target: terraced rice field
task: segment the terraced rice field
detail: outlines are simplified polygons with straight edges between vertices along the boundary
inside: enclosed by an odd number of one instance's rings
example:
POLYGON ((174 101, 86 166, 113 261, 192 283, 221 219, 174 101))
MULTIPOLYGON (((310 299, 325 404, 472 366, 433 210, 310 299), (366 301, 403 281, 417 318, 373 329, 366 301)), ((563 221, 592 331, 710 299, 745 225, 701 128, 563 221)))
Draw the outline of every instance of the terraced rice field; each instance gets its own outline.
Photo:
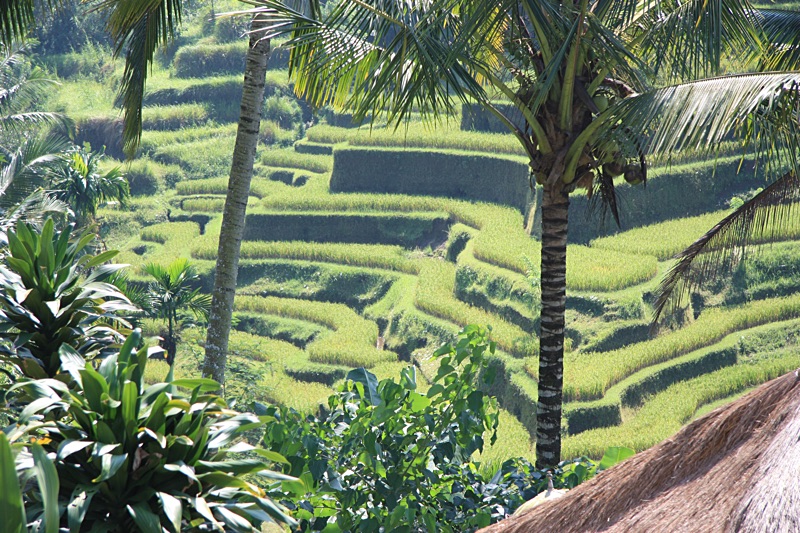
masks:
MULTIPOLYGON (((458 116, 434 132, 414 122, 398 130, 338 127, 325 124, 287 131, 276 121, 265 120, 251 192, 231 347, 229 395, 288 404, 306 412, 317 408, 352 366, 367 366, 381 377, 396 375, 410 361, 430 376, 430 353, 469 322, 490 325, 499 350, 495 363, 500 371, 495 391, 504 409, 500 443, 483 455, 488 461, 532 453, 529 438, 536 406, 538 262, 536 193, 525 180, 525 163, 511 135, 460 130, 458 116), (376 171, 367 162, 354 169, 351 155, 366 150, 374 160, 402 160, 404 175, 376 171), (425 184, 423 196, 401 191, 404 178, 425 184), (432 172, 435 157, 449 167, 432 172)), ((716 286, 693 301, 681 328, 650 338, 647 326, 652 291, 675 253, 728 213, 725 201, 763 185, 760 175, 745 170, 737 176, 738 159, 723 161, 715 171, 710 163, 686 161, 679 167, 656 169, 646 191, 620 183, 625 230, 606 237, 596 211, 577 192, 573 199, 571 243, 568 252, 568 352, 565 359, 565 455, 600 455, 606 446, 623 445, 643 449, 667 437, 703 410, 798 365, 796 341, 800 327, 800 296, 792 279, 800 260, 792 242, 800 236, 796 226, 785 226, 776 237, 788 244, 768 248, 733 282, 716 286)), ((240 78, 227 72, 208 79, 177 77, 174 65, 155 69, 147 102, 142 150, 132 170, 154 176, 156 192, 135 197, 127 208, 105 208, 100 216, 107 245, 121 250, 120 262, 131 263, 134 279, 142 262, 188 257, 200 268, 206 289, 210 288, 235 130, 230 109, 220 107, 220 97, 235 94, 240 78)), ((96 105, 67 107, 79 121, 113 120, 109 88, 67 79, 63 91, 97 89, 96 105)), ((202 328, 185 331, 177 368, 180 373, 196 373, 202 360, 202 328)), ((291 93, 284 70, 269 73, 269 93, 286 99, 291 93)), ((206 54, 227 45, 202 42, 206 54)), ((189 46, 199 42, 199 36, 188 35, 189 46)))

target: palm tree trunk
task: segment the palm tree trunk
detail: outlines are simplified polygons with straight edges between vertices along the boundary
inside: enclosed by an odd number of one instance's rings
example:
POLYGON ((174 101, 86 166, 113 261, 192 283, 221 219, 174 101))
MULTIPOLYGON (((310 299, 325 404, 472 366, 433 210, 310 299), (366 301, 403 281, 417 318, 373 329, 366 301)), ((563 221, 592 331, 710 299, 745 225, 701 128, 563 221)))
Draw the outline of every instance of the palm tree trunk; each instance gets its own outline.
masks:
POLYGON ((565 312, 566 294, 566 254, 569 198, 560 181, 555 185, 545 185, 542 203, 541 305, 541 319, 536 450, 536 462, 538 468, 555 466, 560 461, 561 449, 561 427, 565 312))
POLYGON ((256 17, 251 23, 252 32, 246 59, 244 82, 239 121, 219 241, 214 284, 207 336, 203 375, 211 378, 224 385, 228 343, 237 278, 240 247, 244 231, 246 209, 250 187, 261 119, 265 89, 267 62, 270 50, 269 40, 260 40, 258 30, 265 24, 256 17))

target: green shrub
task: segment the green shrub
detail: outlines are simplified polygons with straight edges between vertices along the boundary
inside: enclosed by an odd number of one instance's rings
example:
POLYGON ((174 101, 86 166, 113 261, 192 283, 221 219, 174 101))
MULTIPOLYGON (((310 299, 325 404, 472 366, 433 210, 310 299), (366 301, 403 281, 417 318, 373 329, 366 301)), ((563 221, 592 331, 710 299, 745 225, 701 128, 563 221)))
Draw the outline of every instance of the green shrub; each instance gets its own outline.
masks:
POLYGON ((63 228, 57 233, 52 219, 47 219, 40 233, 35 227, 19 221, 15 230, 7 231, 8 253, 3 256, 4 268, 0 269, 0 326, 0 362, 9 364, 21 375, 36 378, 52 378, 59 372, 63 362, 62 349, 69 348, 81 358, 94 358, 104 348, 118 341, 122 335, 113 328, 127 325, 120 312, 127 314, 134 310, 127 298, 114 286, 107 282, 111 275, 120 269, 118 265, 103 265, 117 255, 117 251, 109 251, 96 255, 87 254, 87 246, 94 241, 94 234, 87 233, 74 240, 71 239, 71 227, 63 228))
MULTIPOLYGON (((472 531, 508 516, 522 503, 547 487, 547 477, 525 460, 508 460, 492 476, 481 473, 471 456, 483 450, 485 435, 494 443, 499 418, 495 400, 481 391, 493 380, 486 361, 495 350, 482 329, 466 327, 456 346, 444 346, 435 353, 440 363, 431 387, 424 393, 420 390, 414 366, 402 370, 399 381, 388 379, 379 382, 376 376, 362 368, 350 372, 341 391, 329 398, 326 413, 319 418, 284 409, 268 408, 264 413, 275 416, 265 433, 264 442, 271 450, 288 456, 284 471, 299 478, 301 483, 283 483, 279 495, 296 514, 302 531, 395 531, 398 527, 424 531, 472 531)), ((585 460, 565 461, 554 470, 554 486, 571 488, 613 464, 612 456, 629 457, 631 450, 613 450, 599 466, 585 460)))
MULTIPOLYGON (((203 44, 191 46, 183 46, 177 52, 173 60, 173 67, 176 75, 180 78, 200 78, 218 75, 234 75, 244 73, 245 58, 248 47, 247 40, 240 39, 243 32, 238 39, 226 39, 222 41, 227 44, 203 44), (232 40, 237 42, 228 42, 232 40)), ((243 23, 231 20, 229 24, 234 24, 238 27, 243 23)), ((215 35, 217 32, 216 25, 225 24, 218 20, 215 27, 215 35)))
POLYGON ((95 116, 93 117, 82 118, 75 121, 75 144, 81 146, 87 144, 91 146, 93 150, 100 150, 105 149, 106 154, 116 159, 121 160, 125 158, 122 140, 122 119, 118 117, 95 116))
POLYGON ((334 150, 334 166, 330 186, 332 192, 367 192, 443 196, 472 199, 509 205, 524 211, 533 200, 528 182, 529 168, 523 161, 506 157, 454 152, 381 148, 363 148, 339 147, 334 150))
MULTIPOLYGON (((220 386, 208 379, 178 379, 147 386, 143 380, 148 360, 148 347, 135 351, 142 338, 137 329, 116 354, 107 357, 97 369, 65 358, 72 383, 70 387, 57 380, 22 381, 9 391, 15 398, 29 400, 31 405, 17 419, 17 431, 42 444, 41 450, 50 456, 52 464, 45 472, 49 485, 41 491, 26 487, 25 500, 36 519, 49 521, 48 530, 64 527, 77 531, 89 526, 113 533, 136 531, 169 531, 175 533, 192 528, 214 528, 249 533, 271 519, 292 525, 293 520, 255 485, 243 479, 244 474, 257 473, 273 480, 287 481, 286 477, 267 470, 267 462, 253 454, 246 458, 231 459, 228 454, 254 451, 253 445, 230 446, 247 431, 263 425, 256 415, 233 412, 221 397, 210 393, 220 386), (56 509, 43 517, 34 515, 42 499, 57 500, 56 509), (178 392, 180 387, 192 388, 191 395, 178 392)), ((285 461, 278 454, 266 453, 270 461, 285 461)))
POLYGON ((264 103, 263 114, 263 119, 274 121, 283 129, 292 129, 296 127, 302 119, 302 111, 296 99, 290 96, 274 95, 267 98, 264 103))
POLYGON ((272 213, 268 214, 247 214, 244 240, 328 242, 379 244, 394 244, 412 247, 429 237, 443 226, 448 225, 448 215, 441 213, 413 213, 395 214, 385 213, 363 214, 315 213, 272 213))
POLYGON ((138 159, 129 163, 125 168, 125 177, 127 178, 131 195, 136 196, 147 196, 157 194, 164 186, 164 166, 147 160, 138 159))

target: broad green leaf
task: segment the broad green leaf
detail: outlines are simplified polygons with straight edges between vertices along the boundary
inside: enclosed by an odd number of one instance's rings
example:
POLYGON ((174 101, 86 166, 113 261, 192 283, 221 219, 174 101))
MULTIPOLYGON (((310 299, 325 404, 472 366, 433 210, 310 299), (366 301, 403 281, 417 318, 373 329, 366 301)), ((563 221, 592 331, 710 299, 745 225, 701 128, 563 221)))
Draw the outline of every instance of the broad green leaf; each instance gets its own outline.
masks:
POLYGON ((126 463, 128 457, 127 454, 119 455, 104 454, 101 459, 101 472, 96 478, 92 480, 95 483, 99 483, 107 480, 114 476, 119 469, 126 463))
POLYGON ((152 511, 144 501, 136 504, 127 506, 128 512, 134 520, 140 531, 140 533, 162 533, 160 521, 157 515, 152 512, 152 511))
MULTIPOLYGON (((276 452, 268 450, 262 449, 253 449, 254 453, 258 454, 268 460, 276 463, 289 464, 286 458, 282 455, 276 452)), ((229 451, 233 451, 232 447, 229 451)))
POLYGON ((122 407, 121 411, 123 419, 126 424, 132 423, 136 423, 138 412, 137 407, 138 397, 138 387, 132 381, 126 381, 123 387, 122 400, 121 398, 122 407))
POLYGON ((192 389, 199 387, 201 391, 211 392, 219 390, 221 388, 218 382, 207 378, 185 378, 181 379, 172 380, 172 385, 179 387, 182 387, 192 389))
POLYGON ((62 442, 59 446, 57 452, 57 457, 60 461, 73 454, 90 446, 94 443, 90 441, 81 441, 69 439, 62 442))
POLYGON ((214 461, 198 461, 196 469, 198 473, 215 472, 213 471, 230 473, 236 475, 246 474, 260 471, 266 469, 266 465, 263 461, 256 459, 242 459, 240 460, 214 461))
POLYGON ((236 531, 246 531, 253 527, 249 520, 241 516, 222 506, 217 506, 215 509, 219 514, 225 523, 236 531))
POLYGON ((633 449, 625 447, 610 447, 605 452, 598 466, 597 471, 605 470, 630 457, 636 454, 633 449))
POLYGON ((364 391, 364 399, 374 406, 380 405, 382 401, 377 391, 378 383, 377 377, 366 369, 362 367, 350 371, 347 375, 345 379, 362 384, 364 391))
POLYGON ((180 533, 181 529, 181 524, 183 508, 180 500, 164 492, 159 492, 158 496, 165 514, 170 521, 175 531, 180 533))
POLYGON ((99 413, 103 412, 102 399, 102 395, 109 392, 109 386, 103 376, 88 366, 80 371, 83 385, 83 390, 85 397, 89 404, 92 410, 99 413))
POLYGON ((58 496, 59 494, 59 480, 55 465, 48 457, 43 448, 37 444, 33 444, 34 469, 36 473, 37 481, 41 493, 44 510, 44 533, 57 533, 59 530, 59 521, 60 517, 58 496))
POLYGON ((415 392, 411 392, 409 396, 411 410, 414 412, 421 412, 431 405, 431 400, 427 397, 421 394, 415 392))
POLYGON ((27 529, 21 491, 16 471, 14 458, 12 454, 10 445, 4 433, 0 430, 0 531, 7 533, 26 533, 27 529))
POLYGON ((205 499, 201 497, 195 497, 192 501, 194 507, 201 515, 212 523, 218 530, 223 531, 222 523, 221 525, 214 516, 205 499))
POLYGON ((72 499, 67 508, 68 522, 70 533, 76 533, 80 532, 83 521, 88 511, 93 497, 96 493, 98 489, 79 486, 73 491, 72 499))

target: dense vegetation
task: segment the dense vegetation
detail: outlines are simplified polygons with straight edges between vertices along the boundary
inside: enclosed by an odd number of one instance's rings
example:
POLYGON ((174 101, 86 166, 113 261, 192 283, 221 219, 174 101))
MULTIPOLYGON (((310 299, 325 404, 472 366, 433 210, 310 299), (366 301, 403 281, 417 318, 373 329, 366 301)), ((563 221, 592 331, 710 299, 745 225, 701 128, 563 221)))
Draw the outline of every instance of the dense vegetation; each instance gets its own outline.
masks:
MULTIPOLYGON (((285 51, 273 50, 242 253, 225 397, 243 408, 274 417, 262 443, 271 461, 229 467, 230 487, 244 488, 230 478, 268 466, 299 478, 272 485, 271 498, 283 501, 307 530, 320 530, 336 521, 341 529, 416 523, 438 530, 474 528, 503 517, 544 487, 545 479, 532 465, 531 431, 535 426, 538 343, 528 332, 538 329, 541 188, 527 182, 526 162, 511 136, 491 131, 491 120, 472 111, 430 130, 415 118, 397 130, 380 123, 356 127, 349 116, 324 109, 314 113, 294 96, 285 69, 285 51), (419 458, 382 444, 345 458, 338 447, 369 443, 368 433, 405 436, 398 420, 421 425, 415 433, 472 439, 449 447, 431 437, 419 455, 436 457, 437 480, 419 472, 391 482, 383 503, 361 517, 356 487, 372 487, 386 478, 381 459, 416 466, 419 458), (477 387, 455 388, 453 377, 469 370, 441 363, 463 347, 457 333, 470 323, 492 327, 488 337, 496 344, 465 377, 477 387), (457 423, 440 415, 447 402, 461 402, 465 418, 457 423), (347 431, 331 431, 346 413, 347 431), (456 347, 436 351, 447 341, 456 347)), ((739 265, 731 277, 698 290, 669 326, 653 338, 648 327, 653 292, 671 257, 765 184, 762 170, 732 154, 714 164, 692 155, 651 170, 646 191, 618 180, 622 228, 616 229, 583 194, 572 194, 574 224, 570 230, 565 368, 564 457, 600 458, 609 446, 641 450, 659 442, 705 411, 797 366, 800 308, 796 227, 789 223, 759 240, 781 240, 782 244, 757 248, 753 260, 739 265)), ((172 303, 164 289, 182 275, 176 293, 193 301, 210 292, 241 89, 242 22, 234 18, 211 22, 211 3, 193 2, 172 48, 159 54, 146 89, 142 142, 134 161, 124 162, 122 127, 115 97, 122 70, 103 37, 90 32, 94 18, 73 20, 86 39, 59 46, 56 21, 41 27, 38 63, 62 85, 50 89, 40 108, 65 113, 75 124, 75 143, 64 176, 108 177, 112 185, 124 174, 132 196, 123 203, 105 202, 102 193, 80 207, 80 223, 94 222, 106 248, 120 250, 114 261, 131 265, 125 291, 132 300, 137 288, 151 310, 126 317, 150 335, 160 335, 175 367, 162 360, 104 366, 100 377, 110 384, 119 372, 139 373, 132 382, 138 389, 183 385, 196 390, 164 401, 212 402, 224 418, 225 402, 200 381, 205 304, 172 303), (89 155, 105 147, 105 160, 89 155)), ((130 335, 129 324, 117 324, 119 331, 96 330, 58 339, 89 360, 130 335)), ((25 365, 18 348, 27 342, 36 357, 58 356, 50 338, 27 336, 25 309, 2 356, 6 365, 25 365)), ((85 295, 70 301, 75 327, 122 305, 95 306, 85 295)), ((113 415, 96 405, 73 406, 77 399, 52 384, 50 411, 83 408, 102 419, 113 415)), ((9 320, 20 305, 12 296, 44 281, 8 279, 1 304, 9 320)), ((556 482, 571 487, 593 473, 590 462, 564 463, 556 482)), ((59 454, 53 466, 69 491, 57 496, 65 506, 82 480, 69 478, 70 462, 59 454)), ((56 452, 61 439, 101 440, 78 420, 77 434, 53 435, 41 450, 56 452)), ((235 529, 237 518, 211 497, 213 516, 235 529)), ((73 250, 53 267, 77 282, 73 250)), ((73 285, 59 285, 41 301, 76 298, 73 285)), ((255 523, 270 504, 242 497, 255 523)), ((186 521, 208 519, 196 502, 185 506, 186 521)), ((169 487, 147 504, 156 509, 171 501, 169 487)), ((58 374, 63 360, 55 357, 46 367, 46 377, 58 374)), ((15 432, 11 443, 17 453, 29 435, 15 432)), ((124 443, 140 438, 115 427, 115 437, 124 443)), ((237 8, 236 2, 215 1, 216 12, 237 8)), ((86 462, 113 462, 76 449, 86 462)), ((159 517, 168 530, 180 530, 171 516, 159 517)), ((128 345, 116 359, 141 357, 128 345)), ((252 441, 256 419, 241 422, 252 441)), ((148 421, 147 404, 134 416, 148 421)), ((173 412, 176 427, 188 411, 173 412)), ((31 494, 48 490, 28 483, 31 494)), ((22 453, 42 454, 34 445, 22 453)), ((134 511, 124 520, 139 522, 134 511)))

